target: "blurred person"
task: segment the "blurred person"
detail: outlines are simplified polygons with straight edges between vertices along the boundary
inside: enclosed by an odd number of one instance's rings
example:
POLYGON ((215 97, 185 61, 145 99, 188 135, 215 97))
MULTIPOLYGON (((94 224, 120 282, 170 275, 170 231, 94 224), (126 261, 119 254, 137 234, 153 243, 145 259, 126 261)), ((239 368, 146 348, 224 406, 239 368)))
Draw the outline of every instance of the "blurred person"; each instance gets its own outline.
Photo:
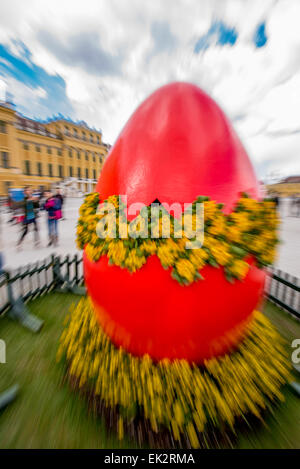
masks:
POLYGON ((293 216, 299 217, 300 215, 300 198, 299 194, 293 194, 291 198, 290 205, 290 215, 293 216))
POLYGON ((4 266, 3 255, 1 251, 0 252, 0 276, 4 273, 3 266, 4 266))
POLYGON ((51 192, 47 192, 46 200, 44 204, 44 208, 48 213, 48 236, 49 238, 48 247, 52 245, 58 245, 58 213, 60 209, 60 202, 51 192))
POLYGON ((276 193, 275 192, 272 199, 275 204, 277 210, 279 210, 280 206, 280 198, 278 194, 276 193))
POLYGON ((7 199, 7 203, 8 211, 10 212, 11 216, 11 217, 8 221, 8 223, 13 223, 15 220, 15 204, 11 195, 9 194, 7 199))
POLYGON ((296 217, 300 217, 300 194, 298 194, 297 198, 296 196, 295 206, 296 210, 295 209, 296 213, 296 217))
POLYGON ((0 276, 3 275, 4 271, 4 260, 3 253, 2 236, 1 237, 2 233, 2 231, 0 234, 0 276))
POLYGON ((63 215, 63 211, 64 197, 60 188, 58 187, 57 186, 57 191, 55 197, 60 205, 60 207, 58 210, 57 219, 60 219, 65 220, 65 218, 63 215))
POLYGON ((39 237, 38 226, 36 218, 36 211, 39 207, 38 200, 34 197, 33 197, 31 189, 27 186, 24 191, 24 200, 18 205, 23 211, 23 228, 20 239, 17 244, 17 247, 20 248, 23 241, 28 232, 28 229, 31 224, 34 228, 34 232, 35 246, 37 247, 39 244, 39 237))

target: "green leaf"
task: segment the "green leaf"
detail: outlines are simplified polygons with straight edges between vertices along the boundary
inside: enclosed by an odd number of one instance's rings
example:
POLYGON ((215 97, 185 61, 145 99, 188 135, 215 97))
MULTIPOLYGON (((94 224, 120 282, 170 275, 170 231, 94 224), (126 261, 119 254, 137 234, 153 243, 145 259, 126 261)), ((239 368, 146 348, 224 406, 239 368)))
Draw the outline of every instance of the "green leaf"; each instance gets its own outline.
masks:
POLYGON ((241 248, 237 246, 231 245, 230 248, 230 252, 241 258, 243 258, 247 255, 247 251, 242 248, 241 248))

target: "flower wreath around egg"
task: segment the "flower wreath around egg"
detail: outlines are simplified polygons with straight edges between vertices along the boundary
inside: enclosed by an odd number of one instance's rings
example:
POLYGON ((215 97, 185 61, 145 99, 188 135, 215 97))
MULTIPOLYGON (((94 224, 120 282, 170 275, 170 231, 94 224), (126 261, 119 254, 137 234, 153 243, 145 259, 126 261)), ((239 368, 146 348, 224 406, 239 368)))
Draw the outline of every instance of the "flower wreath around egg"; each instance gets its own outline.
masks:
MULTIPOLYGON (((91 300, 85 297, 71 311, 61 338, 57 358, 65 360, 68 375, 72 383, 88 395, 96 409, 109 416, 108 421, 117 428, 120 440, 127 433, 133 435, 141 443, 145 440, 153 444, 157 435, 168 434, 167 442, 158 445, 198 447, 210 445, 210 436, 229 428, 233 433, 236 422, 246 421, 249 414, 261 419, 262 412, 274 403, 283 400, 282 387, 290 376, 284 341, 261 312, 255 311, 245 326, 244 339, 236 349, 227 355, 210 359, 199 365, 183 360, 162 360, 156 363, 147 355, 137 357, 114 345, 96 320, 91 300)), ((202 280, 201 269, 208 264, 218 268, 222 267, 228 281, 239 281, 245 277, 249 268, 247 260, 251 255, 259 267, 267 266, 273 262, 277 240, 276 229, 278 222, 274 205, 271 201, 258 202, 243 194, 230 215, 222 213, 222 205, 203 197, 198 197, 191 207, 200 202, 204 204, 204 244, 197 249, 185 249, 187 238, 175 238, 176 224, 171 216, 171 237, 151 239, 150 224, 147 228, 149 236, 137 238, 121 235, 120 223, 130 224, 124 216, 124 208, 120 196, 111 196, 106 201, 114 206, 118 215, 116 237, 101 239, 97 236, 96 225, 103 216, 97 210, 100 202, 98 192, 87 195, 81 208, 77 229, 77 243, 79 248, 84 249, 88 258, 95 262, 102 256, 107 255, 110 263, 134 272, 142 267, 150 255, 157 255, 164 269, 171 269, 171 276, 183 286, 202 280)), ((161 235, 165 216, 161 214, 156 221, 161 235)), ((190 225, 194 222, 194 210, 190 210, 190 225)), ((150 206, 143 215, 150 218, 150 206)))

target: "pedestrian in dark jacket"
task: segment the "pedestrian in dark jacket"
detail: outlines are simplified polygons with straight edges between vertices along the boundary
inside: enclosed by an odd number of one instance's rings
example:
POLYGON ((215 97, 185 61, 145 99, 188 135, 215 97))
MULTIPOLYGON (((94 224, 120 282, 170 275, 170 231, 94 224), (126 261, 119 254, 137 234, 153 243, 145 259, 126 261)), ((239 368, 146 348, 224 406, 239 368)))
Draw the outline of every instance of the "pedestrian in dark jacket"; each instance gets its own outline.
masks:
POLYGON ((57 245, 58 243, 58 211, 60 206, 60 202, 50 191, 47 195, 47 196, 46 200, 44 204, 44 208, 48 213, 48 234, 49 238, 48 247, 52 245, 57 245))
POLYGON ((63 213, 64 196, 62 195, 61 190, 60 188, 57 188, 57 191, 55 197, 59 202, 60 204, 60 213, 58 213, 58 219, 65 219, 63 213))
POLYGON ((24 195, 24 200, 19 204, 20 208, 22 208, 24 217, 22 222, 23 226, 20 238, 17 245, 20 249, 21 244, 28 232, 29 226, 32 225, 34 229, 35 246, 38 246, 39 242, 39 237, 38 226, 36 218, 36 214, 39 207, 38 200, 32 196, 32 192, 29 188, 25 188, 24 195))

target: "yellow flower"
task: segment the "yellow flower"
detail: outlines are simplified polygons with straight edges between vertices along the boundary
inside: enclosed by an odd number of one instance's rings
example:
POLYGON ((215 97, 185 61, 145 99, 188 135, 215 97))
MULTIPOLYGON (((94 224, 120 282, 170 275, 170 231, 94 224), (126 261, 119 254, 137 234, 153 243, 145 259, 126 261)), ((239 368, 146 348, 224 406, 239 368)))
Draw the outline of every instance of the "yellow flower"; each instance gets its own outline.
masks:
POLYGON ((126 255, 126 249, 124 245, 123 241, 118 241, 116 242, 111 242, 109 245, 108 252, 108 256, 113 262, 115 264, 119 266, 124 262, 126 255))
POLYGON ((194 266, 189 260, 185 259, 179 259, 175 264, 178 274, 185 279, 190 283, 194 280, 195 274, 195 268, 194 266))
POLYGON ((243 212, 238 212, 230 214, 230 217, 233 221, 240 231, 245 232, 249 230, 251 226, 251 222, 247 213, 243 212))
POLYGON ((225 219, 223 215, 224 214, 218 214, 220 215, 216 216, 212 224, 208 229, 208 231, 211 235, 215 236, 219 235, 224 234, 226 227, 225 219))
POLYGON ((144 253, 150 255, 156 253, 157 249, 157 246, 155 242, 151 240, 146 240, 142 243, 141 247, 142 251, 146 252, 144 253))
POLYGON ((213 201, 205 201, 204 204, 204 218, 206 222, 209 219, 215 218, 214 217, 218 209, 216 203, 213 201))
POLYGON ((246 262, 242 260, 234 260, 232 264, 229 267, 229 269, 232 275, 233 275, 239 279, 243 279, 247 274, 249 269, 249 264, 246 262))
MULTIPOLYGON (((62 335, 57 355, 57 360, 64 359, 67 367, 67 373, 73 385, 81 389, 89 396, 90 404, 102 402, 110 411, 116 424, 118 437, 123 440, 127 422, 133 429, 138 415, 139 427, 146 421, 145 429, 150 427, 153 432, 159 432, 168 428, 175 440, 180 441, 183 436, 191 447, 199 447, 199 433, 202 441, 206 440, 210 428, 223 429, 228 426, 233 428, 236 421, 251 413, 260 418, 261 409, 265 409, 273 400, 282 399, 281 388, 290 378, 288 358, 282 340, 267 318, 255 311, 245 327, 245 337, 235 352, 205 361, 201 366, 190 364, 185 360, 164 360, 154 363, 148 355, 140 357, 133 356, 114 345, 98 323, 90 298, 84 298, 71 310, 66 327, 62 335)), ((100 409, 96 404, 93 409, 100 409)))
MULTIPOLYGON (((204 201, 204 235, 204 249, 192 250, 187 249, 189 240, 186 236, 182 235, 180 223, 166 215, 161 216, 157 221, 153 234, 159 238, 146 238, 137 246, 128 232, 129 222, 125 219, 117 220, 115 210, 107 210, 107 203, 113 204, 115 208, 119 208, 119 197, 114 195, 101 202, 100 212, 96 213, 99 201, 99 193, 94 193, 87 196, 80 210, 80 215, 77 227, 77 236, 76 243, 79 249, 86 247, 87 257, 96 262, 102 254, 107 254, 113 264, 126 268, 133 273, 144 265, 148 256, 157 254, 163 267, 167 268, 174 266, 173 278, 188 284, 200 277, 196 274, 207 262, 227 267, 235 278, 242 279, 245 275, 247 267, 240 259, 248 254, 255 254, 257 261, 267 265, 273 262, 275 255, 275 247, 277 242, 276 229, 278 222, 276 212, 271 203, 259 202, 244 196, 240 199, 235 210, 230 215, 225 215, 215 201, 204 201), (105 217, 105 239, 99 238, 97 232, 97 223, 105 217)), ((196 214, 185 213, 183 217, 184 227, 190 237, 196 230, 196 214)), ((136 223, 144 225, 143 235, 149 236, 145 219, 141 217, 136 223)))
POLYGON ((202 268, 204 266, 207 259, 209 257, 207 252, 203 249, 199 248, 201 249, 194 249, 190 250, 189 259, 197 270, 202 268))
POLYGON ((228 241, 236 243, 239 243, 241 240, 241 233, 239 229, 235 226, 231 226, 227 228, 227 230, 226 237, 228 241))

